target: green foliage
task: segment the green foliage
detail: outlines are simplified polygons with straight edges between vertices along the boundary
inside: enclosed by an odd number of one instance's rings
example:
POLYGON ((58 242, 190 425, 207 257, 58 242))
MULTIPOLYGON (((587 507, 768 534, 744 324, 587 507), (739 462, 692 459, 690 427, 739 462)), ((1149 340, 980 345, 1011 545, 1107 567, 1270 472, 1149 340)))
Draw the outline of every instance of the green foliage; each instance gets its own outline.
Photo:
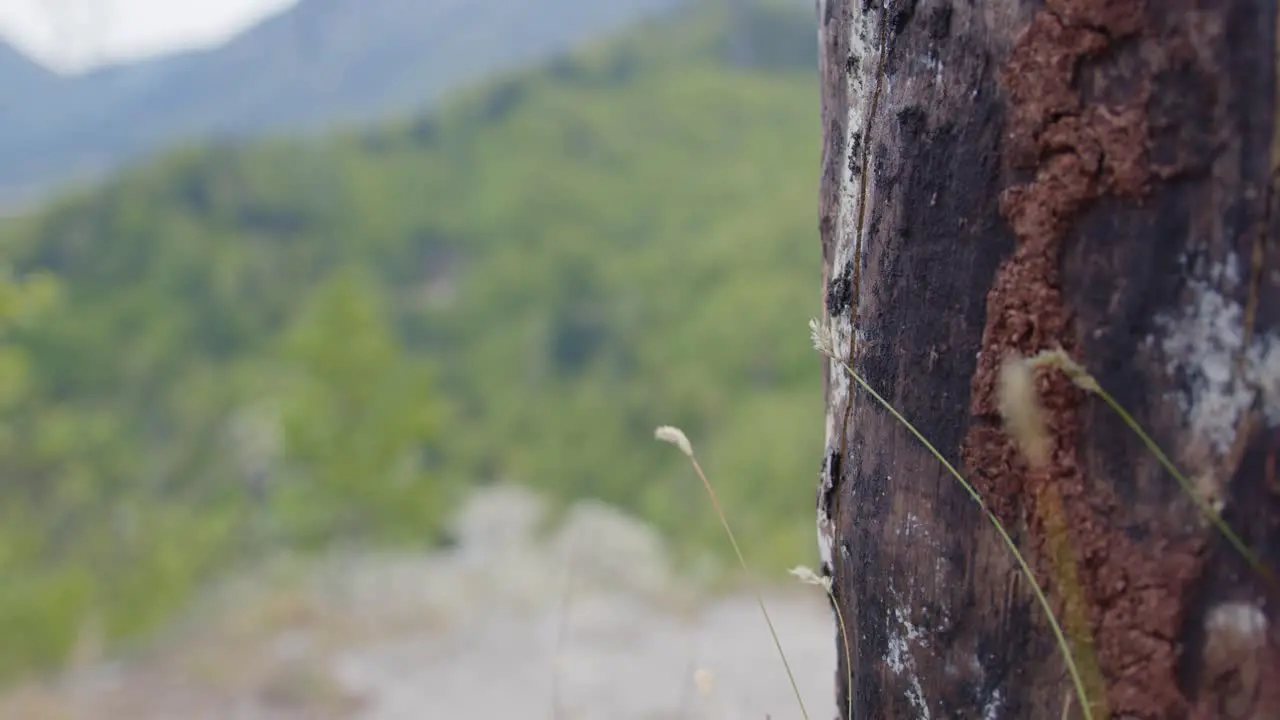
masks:
POLYGON ((683 556, 726 551, 714 514, 681 459, 650 440, 653 427, 670 422, 684 428, 699 446, 752 563, 782 571, 810 552, 814 474, 821 445, 820 386, 805 327, 819 300, 814 211, 819 152, 815 73, 796 59, 813 37, 810 23, 737 19, 710 10, 651 27, 469 93, 431 117, 406 119, 382 130, 315 141, 182 150, 0 228, 0 247, 16 271, 59 277, 57 299, 32 323, 14 325, 0 354, 0 467, 5 471, 0 519, 0 676, 62 663, 87 617, 100 617, 110 639, 130 638, 164 620, 209 576, 239 560, 275 547, 319 549, 334 543, 433 544, 458 494, 477 483, 512 478, 566 501, 591 495, 640 513, 667 533, 683 556), (744 22, 756 50, 744 64, 727 37, 744 22))
POLYGON ((292 472, 278 502, 278 512, 286 524, 288 537, 304 541, 376 535, 408 540, 427 536, 440 523, 443 507, 440 484, 423 471, 422 454, 439 427, 430 365, 408 356, 389 325, 388 314, 377 296, 377 284, 365 275, 341 274, 318 291, 286 338, 282 357, 295 374, 284 379, 289 393, 281 399, 284 451, 292 472))

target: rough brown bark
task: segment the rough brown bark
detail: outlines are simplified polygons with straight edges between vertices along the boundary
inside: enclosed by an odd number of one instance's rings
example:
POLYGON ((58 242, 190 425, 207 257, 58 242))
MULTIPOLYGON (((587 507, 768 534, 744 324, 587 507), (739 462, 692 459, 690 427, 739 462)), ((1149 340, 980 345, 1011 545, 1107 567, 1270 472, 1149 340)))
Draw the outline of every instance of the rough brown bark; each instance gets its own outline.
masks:
MULTIPOLYGON (((1041 370, 1035 380, 1052 438, 1049 465, 1032 473, 1001 428, 995 381, 1003 357, 1063 347, 1134 415, 1269 568, 1280 567, 1280 222, 1275 193, 1277 7, 1267 0, 819 0, 824 156, 820 206, 825 316, 842 355, 967 475, 1014 534, 1065 625, 1073 608, 1093 646, 1076 650, 1092 657, 1103 703, 1095 718, 1280 718, 1280 594, 1209 525, 1174 480, 1113 412, 1054 370, 1041 370), (1049 543, 1055 520, 1064 520, 1078 594, 1064 592, 1061 547, 1049 543)), ((920 444, 831 362, 826 368, 827 442, 818 499, 820 549, 848 630, 853 665, 837 671, 838 705, 860 718, 1058 718, 1072 688, 1043 613, 982 512, 920 444)))

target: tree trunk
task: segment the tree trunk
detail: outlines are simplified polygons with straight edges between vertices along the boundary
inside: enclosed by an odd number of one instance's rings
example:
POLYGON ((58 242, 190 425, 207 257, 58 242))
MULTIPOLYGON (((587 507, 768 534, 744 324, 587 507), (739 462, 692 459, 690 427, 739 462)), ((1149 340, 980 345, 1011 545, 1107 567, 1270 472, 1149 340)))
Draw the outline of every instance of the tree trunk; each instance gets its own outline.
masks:
MULTIPOLYGON (((1038 369, 1034 383, 1048 430, 1049 460, 1033 469, 1004 431, 997 385, 1002 360, 1062 347, 1131 413, 1268 569, 1280 563, 1280 245, 1274 208, 1277 7, 1271 0, 819 0, 824 151, 821 199, 825 318, 839 355, 967 476, 1025 554, 1068 634, 1097 718, 1280 718, 1280 592, 1225 539, 1119 415, 1054 368, 1038 369)), ((1051 718, 1083 716, 1046 617, 1012 556, 979 507, 914 437, 833 361, 826 366, 827 439, 818 499, 819 545, 848 637, 838 637, 838 706, 859 718, 1051 718)))

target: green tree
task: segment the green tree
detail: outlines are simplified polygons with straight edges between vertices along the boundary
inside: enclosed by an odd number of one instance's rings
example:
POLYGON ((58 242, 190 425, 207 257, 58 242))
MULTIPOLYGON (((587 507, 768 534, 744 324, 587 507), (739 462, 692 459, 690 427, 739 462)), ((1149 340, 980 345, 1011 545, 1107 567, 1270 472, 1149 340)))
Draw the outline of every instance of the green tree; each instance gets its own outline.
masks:
POLYGON ((288 533, 309 543, 336 536, 343 538, 417 540, 433 537, 446 501, 445 484, 425 467, 431 442, 443 417, 434 395, 432 367, 423 359, 410 355, 392 330, 385 302, 374 279, 366 273, 345 269, 320 287, 282 343, 280 404, 286 470, 276 497, 288 533))

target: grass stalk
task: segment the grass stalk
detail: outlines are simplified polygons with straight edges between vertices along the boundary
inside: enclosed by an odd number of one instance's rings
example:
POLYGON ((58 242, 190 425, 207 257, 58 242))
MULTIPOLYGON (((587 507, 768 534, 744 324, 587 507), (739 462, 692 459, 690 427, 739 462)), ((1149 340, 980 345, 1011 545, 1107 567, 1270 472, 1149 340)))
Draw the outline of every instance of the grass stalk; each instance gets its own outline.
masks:
POLYGON ((663 426, 656 429, 654 438, 675 445, 686 456, 702 483, 711 500, 713 507, 738 559, 741 568, 751 582, 752 590, 770 632, 772 639, 781 659, 804 720, 810 720, 795 678, 765 604, 739 545, 732 531, 712 485, 698 462, 691 444, 684 433, 676 427, 663 426))
POLYGON ((811 569, 804 566, 799 566, 789 571, 803 583, 822 587, 834 608, 840 630, 844 653, 847 676, 846 693, 848 704, 846 719, 853 720, 853 693, 852 656, 849 644, 849 637, 841 609, 835 597, 831 577, 821 577, 811 569))
POLYGON ((1280 589, 1280 582, 1273 571, 1261 561, 1234 531, 1217 510, 1206 501, 1196 489, 1194 484, 1182 473, 1163 450, 1126 409, 1082 366, 1068 356, 1064 349, 1059 349, 1041 352, 1025 361, 1032 367, 1049 367, 1061 371, 1078 387, 1102 400, 1140 440, 1157 461, 1175 480, 1197 508, 1233 547, 1253 570, 1259 574, 1274 589, 1280 589))

